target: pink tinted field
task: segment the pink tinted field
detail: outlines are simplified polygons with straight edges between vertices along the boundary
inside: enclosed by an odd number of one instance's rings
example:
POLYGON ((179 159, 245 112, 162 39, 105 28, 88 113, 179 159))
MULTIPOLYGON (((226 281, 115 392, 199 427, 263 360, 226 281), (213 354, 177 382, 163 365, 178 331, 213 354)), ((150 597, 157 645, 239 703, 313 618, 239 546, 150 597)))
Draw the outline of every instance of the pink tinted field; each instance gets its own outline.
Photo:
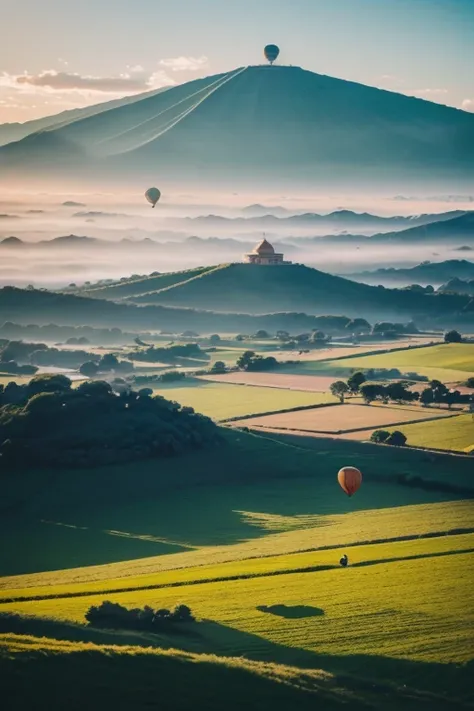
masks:
POLYGON ((280 429, 278 428, 333 434, 360 429, 367 429, 391 426, 411 422, 415 422, 452 416, 457 413, 432 409, 393 407, 346 404, 300 411, 250 418, 246 420, 239 420, 238 426, 245 425, 280 429))

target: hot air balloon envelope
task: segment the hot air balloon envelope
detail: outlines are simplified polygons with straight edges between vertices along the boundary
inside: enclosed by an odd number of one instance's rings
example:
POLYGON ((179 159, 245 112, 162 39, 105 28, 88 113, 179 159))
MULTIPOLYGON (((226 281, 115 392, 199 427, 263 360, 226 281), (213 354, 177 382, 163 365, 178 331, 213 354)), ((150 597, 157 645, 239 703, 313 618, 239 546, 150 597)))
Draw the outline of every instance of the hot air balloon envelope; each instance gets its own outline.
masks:
POLYGON ((341 487, 348 496, 352 496, 360 487, 362 480, 362 474, 357 468, 349 466, 347 467, 343 467, 338 473, 338 481, 341 487))
POLYGON ((154 207, 160 199, 161 195, 160 191, 155 187, 151 187, 153 188, 148 189, 145 194, 145 197, 150 204, 154 207))
POLYGON ((279 47, 273 44, 270 44, 264 47, 264 54, 267 60, 272 64, 276 60, 278 56, 280 51, 279 47))

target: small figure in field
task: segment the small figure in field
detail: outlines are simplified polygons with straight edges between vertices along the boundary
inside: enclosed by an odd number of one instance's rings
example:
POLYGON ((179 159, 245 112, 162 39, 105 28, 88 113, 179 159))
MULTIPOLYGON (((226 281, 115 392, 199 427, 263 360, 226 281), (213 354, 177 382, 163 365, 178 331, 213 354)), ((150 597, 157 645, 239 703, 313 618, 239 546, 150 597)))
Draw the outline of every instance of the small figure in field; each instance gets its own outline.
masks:
POLYGON ((348 557, 345 553, 341 558, 339 562, 342 567, 347 567, 348 563, 348 557))

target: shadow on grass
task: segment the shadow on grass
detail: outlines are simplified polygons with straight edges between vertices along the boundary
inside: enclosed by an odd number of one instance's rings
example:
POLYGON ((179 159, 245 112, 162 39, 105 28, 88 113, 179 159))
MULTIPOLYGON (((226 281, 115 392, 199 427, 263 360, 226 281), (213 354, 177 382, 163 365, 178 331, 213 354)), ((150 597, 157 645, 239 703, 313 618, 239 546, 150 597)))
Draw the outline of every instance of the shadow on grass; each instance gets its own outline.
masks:
POLYGON ((276 605, 268 606, 264 605, 258 606, 256 609, 262 612, 289 619, 298 619, 302 618, 324 616, 324 610, 313 606, 302 605, 288 606, 284 604, 278 604, 276 605))
MULTIPOLYGON (((0 633, 9 633, 67 641, 124 646, 132 645, 145 648, 180 649, 184 652, 213 654, 219 657, 237 657, 256 662, 271 662, 300 669, 303 678, 306 670, 324 670, 332 675, 334 688, 351 689, 351 697, 334 698, 324 695, 324 709, 339 708, 339 704, 348 704, 342 708, 356 709, 379 708, 412 710, 443 711, 472 708, 474 663, 463 664, 443 664, 391 658, 377 655, 329 655, 274 643, 264 638, 207 620, 185 625, 179 633, 157 635, 150 633, 99 630, 88 626, 48 619, 5 614, 0 616, 0 633)), ((214 708, 237 709, 245 697, 245 690, 225 700, 219 696, 222 707, 212 705, 199 682, 195 690, 195 708, 214 708)), ((191 708, 180 697, 183 679, 178 676, 174 681, 176 704, 163 705, 167 710, 191 708)), ((121 684, 120 668, 127 679, 134 662, 130 662, 130 668, 123 660, 114 665, 114 683, 121 684)), ((21 659, 24 673, 40 680, 38 658, 32 666, 22 654, 21 659)), ((288 708, 279 700, 275 706, 267 706, 264 698, 260 699, 261 706, 248 705, 253 702, 249 686, 245 708, 279 709, 288 708)), ((45 676, 61 673, 64 662, 45 664, 45 676)), ((105 688, 112 680, 92 674, 92 680, 95 685, 105 688)), ((213 684, 219 683, 221 669, 215 668, 216 676, 214 680, 206 676, 205 666, 195 665, 203 670, 203 677, 213 684)), ((76 671, 72 665, 68 673, 77 675, 76 681, 79 685, 81 655, 77 652, 78 665, 76 671)), ((164 690, 171 679, 150 679, 147 686, 156 682, 164 690)), ((48 708, 99 708, 88 703, 84 707, 66 704, 62 707, 48 706, 48 708)), ((278 698, 270 687, 264 690, 272 700, 278 698)), ((302 693, 300 709, 306 709, 306 697, 302 693)), ((44 707, 35 705, 29 707, 20 705, 10 707, 16 709, 44 707)), ((301 691, 307 687, 300 677, 298 685, 301 691)), ((136 701, 132 708, 142 708, 136 701)), ((167 694, 159 699, 162 705, 167 694)))

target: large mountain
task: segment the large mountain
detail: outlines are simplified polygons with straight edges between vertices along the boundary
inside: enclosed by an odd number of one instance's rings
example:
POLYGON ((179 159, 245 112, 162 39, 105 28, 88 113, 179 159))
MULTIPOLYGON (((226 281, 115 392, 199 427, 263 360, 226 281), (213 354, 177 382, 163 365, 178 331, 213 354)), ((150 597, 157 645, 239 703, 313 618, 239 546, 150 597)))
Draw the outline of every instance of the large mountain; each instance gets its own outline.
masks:
POLYGON ((273 66, 252 66, 180 85, 158 94, 28 136, 20 141, 0 148, 0 169, 23 175, 40 172, 43 177, 48 173, 130 178, 135 175, 181 181, 208 178, 252 181, 264 178, 274 181, 318 180, 327 183, 340 179, 361 181, 374 178, 394 183, 401 180, 444 179, 465 182, 471 177, 474 160, 474 114, 418 99, 310 72, 297 67, 273 66))
POLYGON ((140 101, 149 96, 153 96, 164 91, 167 87, 136 95, 129 96, 104 102, 81 108, 67 110, 56 114, 20 123, 12 123, 0 124, 0 146, 19 141, 29 135, 47 130, 57 129, 88 117, 96 115, 109 110, 140 101))

